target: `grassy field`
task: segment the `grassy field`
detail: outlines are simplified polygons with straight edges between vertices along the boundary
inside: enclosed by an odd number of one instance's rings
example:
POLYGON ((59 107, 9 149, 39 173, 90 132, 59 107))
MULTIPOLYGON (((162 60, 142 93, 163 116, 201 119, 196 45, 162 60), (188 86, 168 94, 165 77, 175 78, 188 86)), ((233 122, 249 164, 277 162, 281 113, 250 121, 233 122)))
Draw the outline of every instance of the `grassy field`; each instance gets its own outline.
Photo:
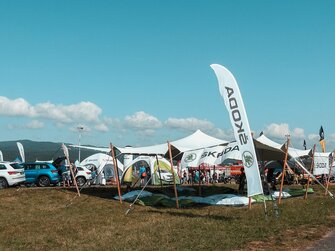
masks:
MULTIPOLYGON (((76 197, 75 190, 68 190, 60 188, 49 188, 45 189, 35 188, 13 188, 0 190, 0 213, 1 217, 0 232, 0 250, 67 250, 71 249, 80 250, 302 250, 335 226, 335 201, 328 196, 324 197, 321 188, 314 186, 316 192, 304 200, 300 197, 284 199, 280 208, 280 218, 275 217, 273 202, 267 202, 269 216, 265 217, 263 204, 253 204, 251 211, 244 207, 237 208, 220 206, 199 206, 185 209, 163 208, 157 208, 135 205, 134 209, 128 215, 124 215, 129 206, 129 202, 121 205, 118 201, 110 199, 118 193, 115 187, 98 187, 83 189, 81 197, 76 197)), ((204 192, 211 193, 220 192, 221 187, 209 187, 204 192)), ((330 189, 335 192, 335 185, 330 189)))

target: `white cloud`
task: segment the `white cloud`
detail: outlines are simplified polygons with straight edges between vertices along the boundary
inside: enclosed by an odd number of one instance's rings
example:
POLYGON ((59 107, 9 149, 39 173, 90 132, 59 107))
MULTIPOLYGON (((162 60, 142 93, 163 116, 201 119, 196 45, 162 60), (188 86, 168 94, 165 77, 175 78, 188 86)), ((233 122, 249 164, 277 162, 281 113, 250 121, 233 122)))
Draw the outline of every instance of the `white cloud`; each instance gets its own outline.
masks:
POLYGON ((280 138, 284 138, 286 134, 287 135, 290 134, 289 125, 284 123, 280 124, 271 123, 264 131, 264 134, 269 137, 280 138))
POLYGON ((157 118, 142 111, 138 112, 137 111, 134 115, 126 116, 124 120, 124 123, 126 127, 131 128, 142 130, 155 129, 161 128, 162 126, 162 124, 157 118))
POLYGON ((36 116, 36 112, 33 106, 30 105, 27 101, 22 98, 11 100, 6 97, 2 96, 0 96, 0 115, 13 116, 19 116, 32 117, 36 116))
POLYGON ((319 135, 317 134, 309 134, 308 137, 309 140, 314 141, 318 141, 319 139, 319 135))
POLYGON ((291 137, 293 137, 297 139, 304 139, 305 137, 304 129, 300 128, 294 128, 291 134, 291 137))
POLYGON ((44 127, 44 123, 37 120, 32 120, 32 121, 28 123, 23 126, 24 128, 33 129, 40 129, 44 127))
POLYGON ((21 117, 26 117, 43 118, 50 119, 58 123, 71 123, 83 121, 86 122, 98 122, 102 111, 100 107, 93 103, 89 102, 81 102, 77 104, 65 105, 60 104, 60 105, 53 104, 49 102, 43 103, 38 104, 34 106, 28 103, 25 99, 21 98, 11 100, 6 97, 0 96, 0 115, 12 116, 21 117))
POLYGON ((108 132, 109 130, 108 126, 106 124, 102 123, 100 124, 95 125, 95 129, 98 131, 103 132, 108 132))
POLYGON ((199 129, 203 131, 210 131, 215 129, 215 128, 214 124, 206 120, 202 120, 195 118, 169 118, 165 123, 165 125, 169 128, 173 128, 179 130, 195 131, 195 130, 199 129))
POLYGON ((33 120, 25 124, 9 124, 7 125, 8 129, 12 130, 17 129, 40 129, 44 127, 44 123, 37 120, 33 120))
POLYGON ((89 102, 81 102, 77 104, 67 105, 69 106, 61 105, 57 105, 49 103, 45 103, 37 104, 35 109, 38 115, 38 116, 54 120, 58 122, 66 123, 81 122, 79 121, 90 122, 99 122, 99 117, 102 111, 100 107, 99 107, 93 103, 89 102))

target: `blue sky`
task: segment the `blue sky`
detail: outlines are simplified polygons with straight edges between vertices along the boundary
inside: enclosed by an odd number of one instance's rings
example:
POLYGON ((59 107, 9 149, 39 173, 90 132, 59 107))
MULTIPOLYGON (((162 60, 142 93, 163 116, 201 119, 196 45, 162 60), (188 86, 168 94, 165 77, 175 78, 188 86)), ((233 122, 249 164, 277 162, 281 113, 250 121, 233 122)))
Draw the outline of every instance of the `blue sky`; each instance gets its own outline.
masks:
POLYGON ((234 74, 238 82, 247 111, 251 128, 257 134, 262 131, 270 138, 280 143, 284 142, 286 133, 290 133, 294 147, 301 148, 304 138, 309 148, 319 141, 318 130, 323 125, 328 151, 335 147, 334 117, 332 111, 335 88, 334 81, 335 59, 335 1, 273 1, 269 0, 241 1, 83 1, 1 1, 0 5, 0 113, 1 141, 23 139, 46 141, 78 143, 77 126, 82 125, 85 129, 80 143, 106 146, 111 142, 116 145, 144 146, 178 139, 200 129, 212 136, 224 139, 233 139, 229 117, 219 92, 216 77, 209 65, 213 63, 222 64, 234 74))

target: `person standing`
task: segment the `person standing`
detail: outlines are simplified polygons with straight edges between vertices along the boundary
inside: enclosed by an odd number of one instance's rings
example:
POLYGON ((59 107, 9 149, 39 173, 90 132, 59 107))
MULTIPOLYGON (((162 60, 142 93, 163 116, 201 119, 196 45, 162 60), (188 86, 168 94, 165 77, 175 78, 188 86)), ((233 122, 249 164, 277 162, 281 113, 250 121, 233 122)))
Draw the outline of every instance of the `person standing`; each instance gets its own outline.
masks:
POLYGON ((140 185, 143 186, 145 185, 145 179, 147 175, 146 171, 146 167, 144 165, 142 161, 139 171, 139 174, 141 181, 140 185))
POLYGON ((238 190, 240 194, 243 194, 245 185, 246 183, 246 177, 243 166, 241 169, 241 173, 239 179, 239 186, 238 190))
POLYGON ((183 172, 183 182, 181 182, 186 184, 187 182, 187 174, 185 170, 183 172))

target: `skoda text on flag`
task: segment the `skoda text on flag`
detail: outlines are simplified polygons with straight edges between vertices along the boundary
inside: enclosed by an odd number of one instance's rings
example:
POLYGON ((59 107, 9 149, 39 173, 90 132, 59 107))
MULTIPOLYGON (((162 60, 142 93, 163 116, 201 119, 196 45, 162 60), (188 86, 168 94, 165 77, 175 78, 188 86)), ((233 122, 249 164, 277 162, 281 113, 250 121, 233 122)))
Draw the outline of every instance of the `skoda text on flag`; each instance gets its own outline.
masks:
POLYGON ((244 106, 238 85, 232 73, 222 66, 217 64, 212 64, 211 67, 214 71, 218 80, 220 92, 224 100, 225 105, 228 110, 236 141, 239 146, 247 180, 248 197, 259 194, 263 194, 262 182, 261 181, 256 154, 246 112, 244 106))

